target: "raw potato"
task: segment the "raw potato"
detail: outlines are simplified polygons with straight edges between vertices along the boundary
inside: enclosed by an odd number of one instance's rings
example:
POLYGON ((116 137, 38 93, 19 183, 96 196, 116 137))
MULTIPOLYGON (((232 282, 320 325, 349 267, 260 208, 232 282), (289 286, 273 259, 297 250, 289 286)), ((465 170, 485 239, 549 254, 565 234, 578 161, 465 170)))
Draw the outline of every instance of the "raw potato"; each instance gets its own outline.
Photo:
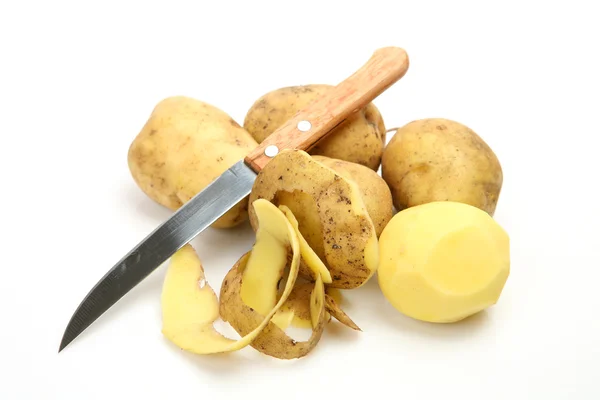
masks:
POLYGON ((396 214, 384 230, 380 238, 381 263, 378 270, 378 281, 383 294, 395 308, 406 315, 419 320, 440 323, 448 323, 461 320, 497 303, 510 272, 509 237, 499 224, 483 210, 463 203, 442 201, 429 203, 409 208, 396 214))
POLYGON ((386 182, 374 171, 362 165, 341 160, 315 155, 313 159, 333 169, 340 175, 355 182, 358 186, 368 212, 375 226, 377 236, 379 237, 384 228, 391 219, 393 215, 393 204, 391 192, 386 182))
MULTIPOLYGON (((175 211, 235 163, 243 158, 258 145, 251 135, 241 127, 227 114, 214 106, 189 97, 178 96, 167 98, 158 103, 147 121, 129 148, 128 157, 128 165, 133 178, 142 191, 155 201, 171 210, 175 211)), ((227 228, 235 226, 247 219, 248 198, 246 197, 210 226, 217 228, 227 228)))
MULTIPOLYGON (((377 108, 370 102, 366 107, 351 116, 341 124, 326 138, 322 140, 310 150, 309 154, 322 155, 364 165, 376 171, 380 165, 382 153, 386 142, 386 131, 383 119, 377 108)), ((244 121, 244 128, 260 143, 295 114, 313 101, 333 88, 331 85, 313 84, 311 85, 285 87, 270 92, 264 95, 255 102, 248 112, 244 121)))
MULTIPOLYGON (((257 242, 252 251, 243 256, 234 267, 228 276, 231 283, 227 295, 232 301, 224 304, 221 297, 221 309, 226 308, 240 320, 251 319, 258 322, 238 340, 229 339, 216 331, 213 325, 219 316, 219 302, 213 290, 206 280, 201 262, 191 245, 186 245, 172 256, 163 285, 161 304, 163 319, 162 331, 165 337, 184 350, 198 354, 207 354, 236 351, 248 345, 260 337, 269 339, 270 334, 262 331, 271 324, 270 320, 286 301, 294 285, 298 271, 300 253, 296 234, 284 215, 268 202, 259 201, 254 205, 261 225, 258 234, 263 241, 257 242), (256 290, 256 274, 270 282, 279 280, 289 259, 290 270, 286 286, 280 299, 260 317, 256 312, 241 305, 241 278, 246 277, 249 282, 246 291, 254 292, 249 296, 254 304, 264 305, 272 301, 271 292, 256 290), (260 260, 268 259, 258 269, 254 266, 244 272, 249 257, 260 260)), ((274 355, 278 355, 278 348, 269 348, 274 355)), ((227 286, 227 278, 223 285, 227 286)))
POLYGON ((446 119, 423 119, 409 123, 396 131, 385 149, 382 160, 382 176, 391 189, 395 206, 398 210, 435 201, 455 201, 472 205, 494 215, 503 182, 502 168, 498 159, 490 147, 472 130, 460 123, 446 119))
MULTIPOLYGON (((271 160, 258 175, 250 195, 250 202, 260 199, 265 199, 277 205, 285 205, 290 209, 298 221, 300 231, 310 246, 328 268, 333 282, 328 286, 349 289, 361 286, 373 275, 379 262, 378 245, 376 232, 357 185, 314 159, 305 152, 298 150, 284 150, 271 160), (303 202, 287 201, 286 193, 302 192, 303 202)), ((250 222, 255 230, 259 226, 252 208, 249 212, 250 222)), ((301 268, 302 275, 314 279, 314 272, 309 268, 301 268)))

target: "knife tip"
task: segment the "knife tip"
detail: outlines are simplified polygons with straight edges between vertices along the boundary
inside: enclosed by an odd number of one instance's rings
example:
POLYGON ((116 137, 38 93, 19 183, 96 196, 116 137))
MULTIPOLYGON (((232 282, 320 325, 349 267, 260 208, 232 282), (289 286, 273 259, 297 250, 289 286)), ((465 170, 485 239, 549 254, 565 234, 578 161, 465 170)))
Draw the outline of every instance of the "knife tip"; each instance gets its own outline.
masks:
POLYGON ((71 334, 70 336, 67 329, 64 334, 62 338, 61 342, 59 346, 58 353, 59 353, 71 343, 74 338, 73 338, 71 334))

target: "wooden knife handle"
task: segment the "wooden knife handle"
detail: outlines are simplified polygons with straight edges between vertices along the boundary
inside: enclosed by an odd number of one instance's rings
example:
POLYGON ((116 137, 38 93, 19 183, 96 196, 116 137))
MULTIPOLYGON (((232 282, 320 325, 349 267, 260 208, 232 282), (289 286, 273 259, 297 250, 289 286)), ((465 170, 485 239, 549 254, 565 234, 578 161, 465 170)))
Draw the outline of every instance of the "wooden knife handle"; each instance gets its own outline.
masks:
POLYGON ((279 152, 285 149, 298 149, 306 151, 310 150, 319 140, 323 138, 351 114, 361 109, 394 83, 404 76, 409 66, 409 60, 407 54, 403 49, 395 47, 386 47, 377 50, 365 64, 351 76, 301 110, 269 136, 245 158, 245 162, 257 173, 279 152))

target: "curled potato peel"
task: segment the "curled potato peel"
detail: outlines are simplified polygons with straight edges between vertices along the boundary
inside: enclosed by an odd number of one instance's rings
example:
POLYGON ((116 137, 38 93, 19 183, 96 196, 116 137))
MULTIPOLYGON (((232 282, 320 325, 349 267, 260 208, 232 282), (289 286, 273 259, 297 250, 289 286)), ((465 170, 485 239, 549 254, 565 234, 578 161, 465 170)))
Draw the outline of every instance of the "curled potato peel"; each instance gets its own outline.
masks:
MULTIPOLYGON (((312 325, 310 306, 310 298, 314 284, 315 283, 306 281, 302 282, 297 281, 287 300, 273 319, 277 319, 277 324, 281 329, 285 329, 290 326, 301 328, 310 329, 312 325)), ((333 317, 341 323, 357 331, 361 330, 347 314, 341 309, 340 304, 342 300, 340 292, 327 286, 325 296, 325 307, 326 313, 325 318, 328 323, 333 317)))
MULTIPOLYGON (((325 289, 320 273, 312 286, 310 297, 310 316, 312 323, 313 333, 308 341, 298 342, 289 337, 278 325, 274 317, 289 297, 296 283, 300 258, 300 247, 296 231, 284 213, 267 200, 259 200, 253 203, 259 223, 256 242, 251 251, 243 255, 225 277, 221 289, 220 303, 212 288, 207 284, 201 261, 191 246, 187 244, 172 257, 164 282, 161 302, 163 314, 163 335, 182 349, 198 354, 209 354, 235 351, 250 345, 265 354, 278 358, 297 358, 306 355, 320 340, 325 322, 325 289), (225 320, 242 336, 237 340, 225 337, 214 328, 214 322, 220 317, 225 320), (282 295, 277 298, 277 287, 287 267, 289 270, 282 295)), ((286 325, 286 319, 294 315, 289 313, 279 317, 279 325, 286 325)))
POLYGON ((282 205, 278 207, 282 210, 296 232, 299 242, 301 257, 301 267, 304 263, 312 272, 313 276, 320 275, 323 281, 323 283, 328 284, 332 283, 332 278, 329 271, 315 252, 310 246, 299 230, 298 222, 294 215, 287 206, 282 205))
POLYGON ((325 299, 325 305, 327 312, 331 315, 341 323, 355 330, 362 331, 356 324, 340 307, 338 301, 332 296, 326 294, 325 299))
POLYGON ((200 260, 192 247, 188 244, 173 255, 164 282, 161 301, 163 323, 162 332, 165 337, 182 349, 197 354, 210 354, 236 351, 248 345, 255 338, 268 322, 268 317, 252 332, 239 340, 235 340, 225 337, 215 329, 213 324, 219 317, 218 301, 215 293, 205 280, 204 271, 200 260))
MULTIPOLYGON (((379 262, 379 251, 376 231, 356 183, 343 177, 332 169, 315 160, 306 152, 299 150, 284 150, 271 160, 258 175, 250 195, 250 202, 260 199, 265 199, 279 206, 286 205, 297 219, 299 231, 330 272, 332 280, 327 286, 348 289, 360 287, 371 278, 376 270, 379 262)), ((302 275, 314 280, 315 272, 310 268, 301 268, 302 275)), ((251 225, 257 229, 257 220, 254 210, 250 209, 249 214, 251 225)))

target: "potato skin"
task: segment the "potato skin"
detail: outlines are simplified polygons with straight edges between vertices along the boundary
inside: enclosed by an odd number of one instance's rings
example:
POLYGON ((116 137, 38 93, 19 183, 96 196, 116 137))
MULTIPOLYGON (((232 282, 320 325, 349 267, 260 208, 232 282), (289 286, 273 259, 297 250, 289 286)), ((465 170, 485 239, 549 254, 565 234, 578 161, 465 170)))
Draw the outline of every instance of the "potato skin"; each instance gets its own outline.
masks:
POLYGON ((399 211, 409 207, 436 201, 457 201, 477 207, 493 216, 501 190, 503 179, 501 164, 492 149, 473 130, 462 124, 452 120, 440 118, 430 118, 413 121, 398 129, 387 145, 382 158, 382 176, 392 191, 394 205, 399 211))
MULTIPOLYGON (((381 158, 386 141, 386 131, 383 119, 376 106, 370 103, 361 110, 351 116, 336 128, 329 136, 322 140, 308 152, 312 155, 321 155, 364 165, 376 171, 380 167, 381 158)), ((333 88, 331 85, 317 84, 285 87, 267 93, 258 99, 248 111, 244 121, 244 128, 260 143, 295 114, 310 103, 333 88)))
POLYGON ((391 191, 386 182, 374 171, 369 168, 359 164, 330 158, 323 156, 316 155, 311 158, 333 169, 342 176, 355 182, 358 186, 368 212, 373 222, 378 237, 391 219, 393 215, 393 205, 391 191))
MULTIPOLYGON (((158 203, 175 211, 258 145, 252 136, 223 111, 212 105, 195 99, 183 96, 173 96, 160 101, 156 106, 145 124, 130 146, 128 153, 128 165, 133 179, 145 194, 158 203)), ((220 228, 229 228, 239 224, 247 219, 248 200, 246 197, 214 223, 211 227, 220 228)))
MULTIPOLYGON (((300 232, 331 273, 332 281, 328 286, 347 289, 359 287, 368 281, 377 269, 379 257, 376 232, 357 185, 333 170, 315 160, 305 152, 298 150, 284 150, 271 160, 258 175, 250 195, 250 204, 259 199, 265 199, 277 205, 287 205, 298 221, 300 232)), ((255 213, 250 208, 249 217, 252 226, 256 231, 258 224, 255 213)), ((300 265, 301 276, 313 278, 313 271, 300 265)))

